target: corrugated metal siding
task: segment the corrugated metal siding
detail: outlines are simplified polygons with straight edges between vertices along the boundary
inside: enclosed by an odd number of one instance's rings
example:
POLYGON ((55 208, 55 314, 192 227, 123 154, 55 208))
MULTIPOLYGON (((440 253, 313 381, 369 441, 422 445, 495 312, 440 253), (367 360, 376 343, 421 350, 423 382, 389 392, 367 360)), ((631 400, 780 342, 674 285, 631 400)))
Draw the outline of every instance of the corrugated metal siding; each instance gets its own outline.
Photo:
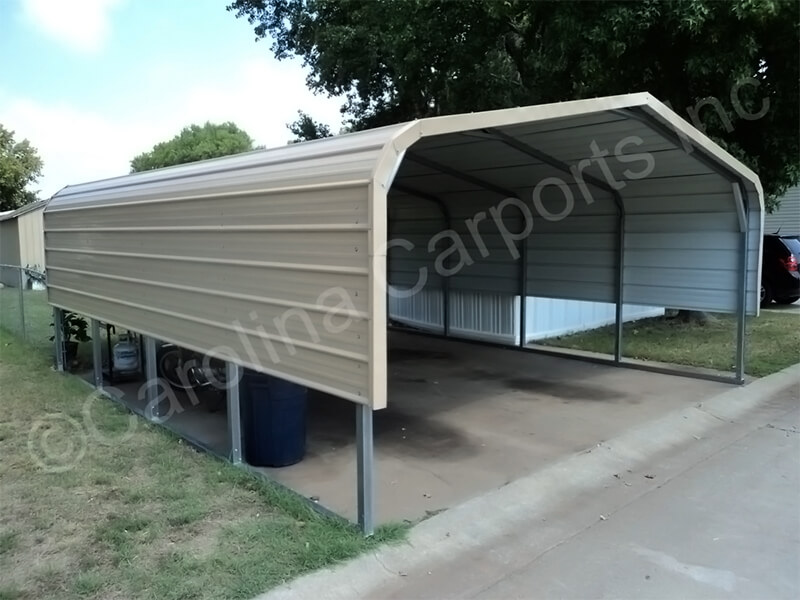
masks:
MULTIPOLYGON (((604 303, 529 297, 527 301, 526 318, 527 342, 593 329, 614 323, 615 319, 616 305, 609 303, 604 303)), ((664 315, 664 308, 625 304, 623 308, 623 318, 625 322, 639 319, 664 315)))
POLYGON ((455 292, 450 296, 450 309, 451 321, 449 330, 454 337, 460 337, 485 340, 503 343, 514 343, 515 337, 516 307, 514 297, 506 294, 455 292))
POLYGON ((774 213, 764 215, 764 232, 767 234, 773 234, 779 231, 781 235, 800 235, 800 186, 795 186, 787 190, 786 194, 781 197, 779 207, 774 213))
MULTIPOLYGON (((169 192, 169 181, 159 182, 160 196, 144 205, 117 201, 112 193, 100 205, 86 205, 76 201, 45 213, 49 302, 223 358, 236 357, 239 363, 359 402, 369 402, 369 228, 368 177, 370 162, 347 175, 363 178, 355 183, 312 187, 299 182, 291 188, 246 195, 227 194, 217 183, 213 194, 204 189, 201 197, 192 197, 185 181, 169 192), (347 314, 330 314, 335 305, 341 305, 347 314)), ((232 173, 226 180, 238 181, 232 173)))
MULTIPOLYGON (((18 228, 18 223, 16 219, 0 221, 0 264, 20 266, 20 250, 18 228)), ((0 267, 0 283, 6 286, 13 287, 19 287, 19 275, 17 270, 8 268, 0 267)))
POLYGON ((43 220, 43 215, 44 205, 37 209, 19 216, 18 221, 20 244, 20 260, 22 265, 39 271, 43 271, 45 266, 43 220))
MULTIPOLYGON (((616 256, 618 218, 615 203, 605 194, 594 192, 595 202, 588 204, 575 192, 574 208, 568 216, 558 221, 551 221, 537 216, 534 220, 533 232, 527 242, 527 291, 529 296, 613 302, 616 297, 616 256)), ((549 186, 543 194, 544 206, 550 213, 558 214, 565 209, 564 195, 558 190, 549 186)))
POLYGON ((398 322, 431 332, 444 333, 443 296, 441 290, 433 289, 423 289, 411 296, 405 297, 393 293, 390 285, 389 304, 388 310, 390 318, 398 322))
MULTIPOLYGON (((519 297, 500 294, 474 293, 453 291, 450 300, 450 336, 512 344, 519 344, 519 297)), ((526 312, 526 342, 593 329, 615 323, 615 304, 570 300, 528 297, 526 312)), ((435 333, 443 333, 441 292, 434 290, 425 290, 410 298, 390 298, 389 310, 391 318, 404 324, 435 333)), ((623 319, 627 321, 664 315, 664 308, 634 305, 623 305, 623 319)))

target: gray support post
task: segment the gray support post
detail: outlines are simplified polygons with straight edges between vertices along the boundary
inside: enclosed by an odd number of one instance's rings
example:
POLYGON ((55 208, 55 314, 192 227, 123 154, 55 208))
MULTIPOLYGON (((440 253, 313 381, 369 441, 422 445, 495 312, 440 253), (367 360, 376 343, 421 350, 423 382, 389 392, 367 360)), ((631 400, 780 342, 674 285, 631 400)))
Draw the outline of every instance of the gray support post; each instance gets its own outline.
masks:
POLYGON ((740 294, 737 318, 736 349, 735 362, 735 381, 740 384, 744 383, 745 373, 745 350, 746 328, 747 274, 748 234, 747 229, 739 235, 741 235, 741 269, 740 294))
MULTIPOLYGON (((520 266, 520 279, 519 283, 520 303, 519 345, 522 349, 526 346, 527 328, 526 329, 527 306, 527 281, 528 259, 527 241, 528 237, 521 239, 520 248, 521 255, 520 266)), ((526 225, 523 222, 523 227, 526 225)))
POLYGON ((749 226, 749 197, 746 186, 741 180, 733 183, 734 200, 739 210, 740 220, 740 274, 737 321, 735 365, 735 381, 740 384, 744 384, 745 376, 745 353, 746 331, 747 295, 747 279, 749 242, 748 238, 749 226))
POLYGON ((20 320, 22 336, 23 340, 27 340, 25 318, 24 293, 24 278, 23 269, 21 266, 18 268, 19 294, 20 320))
MULTIPOLYGON (((450 331, 450 276, 440 275, 442 290, 442 308, 443 330, 443 335, 448 338, 450 331)), ((451 230, 451 221, 449 213, 443 203, 440 206, 443 212, 445 219, 445 224, 446 230, 451 230)), ((445 259, 449 264, 449 257, 445 259)))
POLYGON ((146 415, 149 420, 158 420, 160 416, 160 412, 158 398, 158 386, 156 348, 156 343, 155 339, 149 336, 144 336, 145 356, 145 375, 146 381, 145 385, 146 395, 145 397, 147 406, 146 415))
POLYGON ((240 396, 240 384, 242 376, 242 367, 232 362, 228 362, 226 367, 227 403, 227 413, 230 442, 231 449, 230 454, 230 460, 235 465, 240 465, 243 461, 243 451, 240 396))
POLYGON ((53 307, 54 342, 55 362, 57 371, 62 372, 66 371, 66 358, 64 341, 63 336, 63 311, 57 307, 53 307))
POLYGON ((623 313, 624 299, 624 279, 625 237, 625 215, 624 210, 620 210, 618 224, 617 257, 616 305, 615 308, 615 328, 614 361, 619 364, 622 360, 623 348, 623 331, 624 317, 623 313))
POLYGON ((374 448, 372 407, 359 403, 356 407, 356 435, 357 457, 357 501, 358 523, 365 536, 371 536, 374 532, 374 448))
POLYGON ((92 343, 93 365, 93 373, 94 385, 98 390, 102 389, 103 385, 102 354, 102 349, 100 335, 100 322, 96 319, 91 319, 91 333, 92 343))

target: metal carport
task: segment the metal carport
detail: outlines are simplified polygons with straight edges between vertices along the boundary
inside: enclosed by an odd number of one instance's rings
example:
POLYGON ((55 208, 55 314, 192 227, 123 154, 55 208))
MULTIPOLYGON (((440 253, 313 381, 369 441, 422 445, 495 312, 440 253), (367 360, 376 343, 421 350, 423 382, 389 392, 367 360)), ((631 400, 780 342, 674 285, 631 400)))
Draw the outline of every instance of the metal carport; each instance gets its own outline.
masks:
MULTIPOLYGON (((360 525, 372 530, 372 411, 387 406, 387 290, 411 298, 422 288, 435 290, 446 314, 453 289, 611 302, 617 305, 615 362, 623 365, 620 310, 624 302, 738 314, 735 381, 743 381, 745 314, 757 314, 764 196, 756 175, 647 93, 425 119, 352 134, 69 187, 54 195, 44 214, 49 303, 56 307, 124 326, 148 336, 147 353, 153 356, 156 338, 227 360, 234 375, 247 366, 357 403, 358 495, 360 525), (581 251, 568 240, 581 233, 581 251)), ((229 390, 229 405, 238 406, 237 387, 229 390)), ((238 439, 239 422, 231 421, 232 439, 238 439)))

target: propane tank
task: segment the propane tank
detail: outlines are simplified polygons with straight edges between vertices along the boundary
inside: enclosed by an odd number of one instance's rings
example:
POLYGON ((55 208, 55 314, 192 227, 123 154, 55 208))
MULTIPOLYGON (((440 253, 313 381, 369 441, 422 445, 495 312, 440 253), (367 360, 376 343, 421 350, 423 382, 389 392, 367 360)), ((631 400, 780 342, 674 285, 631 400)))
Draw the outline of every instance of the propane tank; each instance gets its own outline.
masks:
POLYGON ((137 345, 133 342, 129 333, 120 337, 119 342, 112 347, 114 369, 121 371, 134 371, 139 369, 139 354, 137 345))

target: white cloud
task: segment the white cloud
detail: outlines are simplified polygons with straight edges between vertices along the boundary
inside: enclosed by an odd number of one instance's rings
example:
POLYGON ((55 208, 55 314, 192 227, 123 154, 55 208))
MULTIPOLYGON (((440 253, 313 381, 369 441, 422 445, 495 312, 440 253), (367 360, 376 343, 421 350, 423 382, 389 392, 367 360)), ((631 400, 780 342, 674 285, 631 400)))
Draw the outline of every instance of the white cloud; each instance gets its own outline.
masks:
POLYGON ((46 102, 0 93, 0 111, 4 126, 15 131, 17 139, 28 138, 37 149, 44 162, 43 177, 32 187, 40 189, 42 197, 48 197, 66 185, 90 181, 128 173, 131 158, 161 141, 168 140, 190 123, 233 121, 249 133, 257 143, 269 147, 283 145, 292 137, 285 124, 296 119, 298 109, 302 109, 337 130, 341 119, 338 108, 341 101, 312 95, 306 87, 303 72, 296 62, 280 62, 265 57, 247 60, 222 78, 215 78, 206 84, 180 80, 180 67, 176 65, 174 74, 167 65, 164 72, 152 80, 152 88, 143 92, 151 101, 131 101, 128 108, 116 106, 96 110, 57 102, 46 102), (162 77, 173 80, 169 90, 163 89, 162 77))
POLYGON ((110 33, 110 12, 119 4, 121 0, 21 0, 25 17, 44 34, 80 52, 93 53, 102 48, 110 33))

